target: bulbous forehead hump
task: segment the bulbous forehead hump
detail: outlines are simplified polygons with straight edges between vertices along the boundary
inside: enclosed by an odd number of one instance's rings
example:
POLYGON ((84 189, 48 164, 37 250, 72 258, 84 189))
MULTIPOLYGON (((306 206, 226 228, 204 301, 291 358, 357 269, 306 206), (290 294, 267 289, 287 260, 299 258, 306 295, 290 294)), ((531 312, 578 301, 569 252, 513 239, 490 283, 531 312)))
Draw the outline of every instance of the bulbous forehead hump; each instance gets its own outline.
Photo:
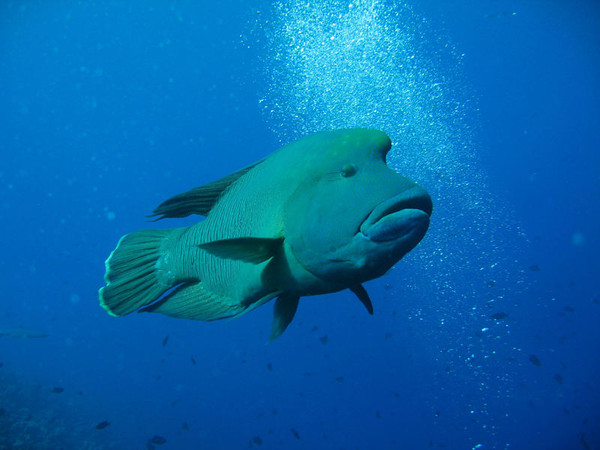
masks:
POLYGON ((326 167, 333 164, 346 163, 360 163, 360 161, 375 160, 385 162, 386 156, 391 147, 391 141, 387 134, 379 130, 358 128, 318 132, 295 141, 282 149, 279 156, 284 158, 278 164, 289 164, 298 170, 307 169, 314 170, 318 167, 326 167))
POLYGON ((391 146, 391 141, 387 134, 379 130, 358 128, 352 129, 339 130, 328 132, 324 132, 324 139, 327 143, 327 152, 334 154, 341 154, 349 156, 352 155, 364 157, 371 157, 384 159, 391 146))

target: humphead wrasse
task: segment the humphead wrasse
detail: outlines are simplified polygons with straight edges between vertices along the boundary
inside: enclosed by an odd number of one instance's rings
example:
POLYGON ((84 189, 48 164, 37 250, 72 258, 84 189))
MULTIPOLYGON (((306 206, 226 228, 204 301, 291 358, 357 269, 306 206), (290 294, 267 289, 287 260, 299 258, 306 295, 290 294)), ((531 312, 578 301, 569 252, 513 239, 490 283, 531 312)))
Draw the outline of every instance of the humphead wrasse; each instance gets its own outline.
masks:
POLYGON ((432 206, 430 196, 422 187, 386 166, 386 155, 391 147, 391 140, 381 131, 365 129, 346 129, 316 133, 289 144, 261 161, 221 179, 168 199, 153 211, 159 219, 184 217, 193 214, 206 216, 205 220, 188 227, 159 230, 140 230, 123 236, 106 262, 105 286, 99 290, 100 305, 112 316, 122 316, 135 311, 160 313, 172 317, 207 321, 239 316, 276 298, 270 340, 280 336, 294 317, 300 297, 331 293, 349 288, 372 314, 372 303, 361 283, 381 276, 419 243, 428 229, 432 206))

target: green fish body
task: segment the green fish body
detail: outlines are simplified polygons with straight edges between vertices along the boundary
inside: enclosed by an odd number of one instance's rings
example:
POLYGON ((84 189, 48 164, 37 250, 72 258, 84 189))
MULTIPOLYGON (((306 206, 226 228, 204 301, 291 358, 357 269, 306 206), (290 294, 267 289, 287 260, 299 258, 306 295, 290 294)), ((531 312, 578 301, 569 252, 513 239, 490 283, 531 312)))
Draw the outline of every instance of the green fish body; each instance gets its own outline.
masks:
POLYGON ((317 133, 289 144, 263 160, 213 183, 193 189, 163 202, 153 213, 160 219, 182 217, 192 214, 205 215, 206 219, 190 227, 161 230, 140 230, 124 236, 106 262, 105 286, 99 290, 100 304, 110 315, 121 316, 135 311, 160 313, 173 317, 200 320, 212 320, 239 316, 277 297, 270 339, 278 337, 292 321, 300 297, 351 289, 372 314, 372 304, 361 283, 381 276, 416 245, 426 233, 432 208, 431 199, 424 189, 386 166, 385 157, 392 144, 384 132, 365 129, 347 129, 317 133))

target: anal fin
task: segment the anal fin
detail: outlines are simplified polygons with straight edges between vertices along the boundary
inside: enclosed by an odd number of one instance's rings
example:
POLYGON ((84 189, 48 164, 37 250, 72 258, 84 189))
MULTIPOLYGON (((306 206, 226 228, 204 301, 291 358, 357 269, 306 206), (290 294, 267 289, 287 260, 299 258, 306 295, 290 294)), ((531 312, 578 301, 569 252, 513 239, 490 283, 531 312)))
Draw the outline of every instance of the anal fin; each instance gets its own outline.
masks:
POLYGON ((160 313, 171 317, 195 320, 209 321, 223 319, 235 316, 243 312, 246 308, 245 306, 227 302, 227 299, 216 297, 205 290, 201 282, 194 282, 190 283, 183 283, 159 301, 140 310, 140 312, 149 312, 160 313))

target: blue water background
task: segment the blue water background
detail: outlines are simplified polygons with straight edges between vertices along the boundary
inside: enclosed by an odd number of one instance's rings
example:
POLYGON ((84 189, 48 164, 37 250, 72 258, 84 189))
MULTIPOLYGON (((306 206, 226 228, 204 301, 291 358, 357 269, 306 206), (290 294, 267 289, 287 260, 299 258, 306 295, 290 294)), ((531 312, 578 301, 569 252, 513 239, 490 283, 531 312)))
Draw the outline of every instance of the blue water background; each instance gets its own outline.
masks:
POLYGON ((0 5, 0 281, 0 448, 142 448, 505 449, 600 449, 600 287, 600 238, 600 8, 595 1, 392 1, 317 2, 164 1, 84 2, 58 1, 3 1, 0 5), (97 289, 103 285, 104 261, 123 234, 140 228, 191 225, 197 218, 149 224, 145 216, 165 198, 235 171, 307 132, 343 126, 370 126, 385 129, 395 143, 389 163, 431 191, 435 207, 431 228, 423 242, 383 278, 365 284, 376 308, 372 318, 349 292, 301 300, 295 320, 280 339, 266 345, 273 310, 269 304, 237 320, 208 323, 177 320, 148 313, 112 319, 98 306, 97 289), (352 53, 355 37, 377 44, 359 55, 352 53), (22 330, 47 334, 46 338, 27 338, 22 330))

